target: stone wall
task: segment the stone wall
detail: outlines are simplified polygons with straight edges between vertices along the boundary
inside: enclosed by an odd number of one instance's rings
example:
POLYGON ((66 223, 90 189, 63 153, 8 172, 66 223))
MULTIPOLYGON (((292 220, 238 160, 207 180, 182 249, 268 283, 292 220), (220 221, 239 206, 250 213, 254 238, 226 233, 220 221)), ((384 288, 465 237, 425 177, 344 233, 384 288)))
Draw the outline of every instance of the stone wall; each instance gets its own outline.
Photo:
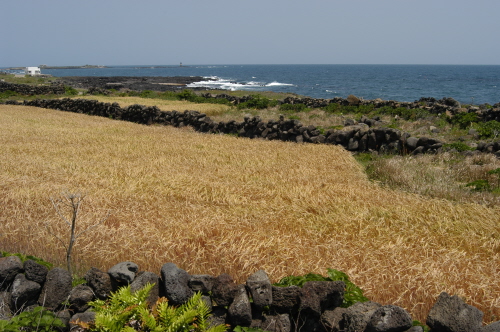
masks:
MULTIPOLYGON (((381 122, 377 118, 373 119, 363 117, 357 122, 347 120, 343 129, 330 129, 325 131, 313 125, 305 126, 297 120, 286 119, 281 115, 279 119, 265 121, 258 117, 245 117, 243 122, 234 121, 220 122, 214 121, 204 114, 196 111, 162 111, 156 106, 133 105, 123 108, 117 103, 104 103, 94 100, 62 98, 64 99, 40 99, 20 101, 6 101, 5 104, 32 106, 105 117, 149 125, 153 124, 170 125, 177 127, 189 126, 200 132, 220 134, 228 134, 255 139, 277 140, 301 143, 331 144, 340 145, 349 151, 356 152, 373 152, 403 154, 435 153, 440 151, 444 145, 441 141, 427 137, 413 137, 409 134, 396 129, 381 126, 381 122)), ((500 142, 478 143, 476 151, 496 154, 500 156, 500 142)), ((494 115, 497 109, 485 109, 483 114, 494 115)))
MULTIPOLYGON (((134 292, 149 283, 155 284, 148 300, 152 306, 159 297, 166 297, 173 306, 183 304, 196 292, 202 292, 204 301, 211 309, 212 315, 210 319, 213 324, 228 324, 232 329, 236 326, 253 327, 274 332, 305 331, 375 331, 384 332, 423 331, 421 327, 412 327, 412 317, 405 309, 394 305, 384 305, 374 302, 359 302, 347 308, 341 307, 344 298, 345 284, 341 281, 307 281, 302 288, 296 286, 278 287, 272 285, 265 271, 260 270, 249 276, 244 284, 236 284, 230 275, 224 274, 218 276, 204 275, 192 275, 172 263, 163 264, 159 274, 141 270, 134 262, 123 262, 115 265, 105 272, 93 267, 84 275, 85 283, 72 288, 72 277, 68 271, 60 268, 48 269, 30 259, 22 263, 18 256, 0 257, 0 319, 8 319, 11 315, 41 305, 57 314, 67 325, 66 331, 73 326, 70 322, 78 320, 85 322, 93 321, 95 314, 89 309, 88 302, 98 298, 104 300, 119 287, 129 285, 134 292)), ((441 293, 428 315, 426 323, 433 331, 499 331, 500 321, 486 327, 482 326, 483 313, 475 307, 468 305, 459 297, 441 293)))
POLYGON ((65 94, 65 89, 63 85, 56 84, 45 86, 33 86, 26 84, 16 84, 4 82, 0 82, 0 92, 11 91, 18 93, 22 95, 37 95, 60 94, 65 94))

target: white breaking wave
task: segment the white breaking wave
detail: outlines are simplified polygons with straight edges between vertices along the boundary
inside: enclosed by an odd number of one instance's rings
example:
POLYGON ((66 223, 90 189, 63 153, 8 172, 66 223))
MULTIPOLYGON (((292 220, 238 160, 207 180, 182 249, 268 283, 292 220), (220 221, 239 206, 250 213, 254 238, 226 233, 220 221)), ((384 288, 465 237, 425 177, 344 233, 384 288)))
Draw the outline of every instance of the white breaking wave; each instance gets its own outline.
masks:
POLYGON ((267 86, 294 86, 293 84, 283 83, 278 82, 274 81, 275 82, 272 82, 266 85, 267 86))
POLYGON ((235 91, 236 90, 256 90, 261 89, 265 87, 282 86, 294 86, 293 84, 274 82, 268 83, 255 81, 243 82, 238 82, 227 79, 223 79, 215 76, 211 76, 209 77, 205 77, 208 81, 195 82, 187 85, 187 87, 195 88, 202 87, 212 89, 219 89, 235 91))

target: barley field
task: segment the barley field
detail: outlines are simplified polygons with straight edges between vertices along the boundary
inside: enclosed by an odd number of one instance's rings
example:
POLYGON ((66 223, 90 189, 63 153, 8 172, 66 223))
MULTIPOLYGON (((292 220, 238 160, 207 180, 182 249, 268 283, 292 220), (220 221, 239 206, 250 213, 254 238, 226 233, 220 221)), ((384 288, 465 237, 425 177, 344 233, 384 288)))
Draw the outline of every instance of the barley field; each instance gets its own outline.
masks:
POLYGON ((64 248, 59 239, 67 239, 68 227, 58 216, 49 199, 59 199, 64 192, 79 192, 86 195, 78 222, 81 231, 101 220, 109 210, 110 216, 102 224, 81 235, 76 244, 73 257, 74 270, 81 274, 93 266, 105 270, 122 261, 134 261, 142 269, 159 273, 162 263, 173 262, 191 274, 214 274, 229 273, 240 283, 258 269, 264 269, 274 282, 290 274, 297 275, 311 272, 325 274, 328 267, 346 272, 372 301, 403 306, 417 319, 424 321, 437 296, 443 291, 458 295, 484 312, 485 323, 500 319, 500 209, 473 204, 456 203, 385 189, 368 180, 361 167, 348 152, 337 146, 287 143, 274 141, 252 140, 228 136, 199 134, 189 130, 158 126, 145 126, 103 118, 31 107, 0 105, 0 250, 34 255, 62 266, 66 265, 64 248))

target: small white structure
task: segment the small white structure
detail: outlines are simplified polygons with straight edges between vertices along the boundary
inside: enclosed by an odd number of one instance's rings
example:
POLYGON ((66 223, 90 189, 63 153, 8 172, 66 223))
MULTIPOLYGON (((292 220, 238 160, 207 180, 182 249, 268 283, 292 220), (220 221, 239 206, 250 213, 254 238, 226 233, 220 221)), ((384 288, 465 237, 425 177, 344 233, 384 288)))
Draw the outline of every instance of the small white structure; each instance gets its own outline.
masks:
POLYGON ((39 67, 26 67, 25 70, 25 74, 31 76, 36 76, 41 75, 41 71, 39 67))

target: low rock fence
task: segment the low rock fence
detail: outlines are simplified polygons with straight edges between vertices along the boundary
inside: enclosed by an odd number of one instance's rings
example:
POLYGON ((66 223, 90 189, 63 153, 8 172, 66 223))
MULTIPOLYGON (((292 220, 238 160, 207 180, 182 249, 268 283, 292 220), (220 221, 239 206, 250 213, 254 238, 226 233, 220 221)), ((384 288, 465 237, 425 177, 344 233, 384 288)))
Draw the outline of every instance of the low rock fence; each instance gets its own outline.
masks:
MULTIPOLYGON (((287 97, 279 103, 284 104, 302 104, 310 108, 319 108, 326 107, 331 104, 338 104, 344 106, 357 106, 370 105, 376 108, 388 107, 392 108, 421 109, 426 110, 432 114, 447 114, 452 116, 458 113, 465 112, 476 113, 481 121, 489 121, 493 120, 500 121, 500 102, 493 105, 485 104, 477 106, 468 105, 467 107, 463 107, 459 102, 450 97, 439 99, 428 97, 424 97, 412 102, 402 102, 391 100, 373 99, 375 100, 365 100, 351 95, 346 98, 337 97, 330 99, 322 99, 307 97, 287 97)), ((235 104, 239 104, 252 99, 252 96, 246 96, 240 97, 223 94, 216 94, 206 93, 201 95, 205 98, 220 99, 224 98, 235 104)))
MULTIPOLYGON (((159 297, 166 297, 171 305, 181 305, 197 292, 202 292, 205 303, 211 310, 210 322, 215 325, 226 324, 232 328, 237 326, 257 328, 272 332, 307 331, 345 331, 412 332, 423 331, 421 326, 412 326, 412 317, 405 309, 394 305, 382 305, 372 301, 356 303, 346 308, 342 307, 346 285, 341 281, 308 281, 301 288, 296 286, 282 287, 273 286, 265 271, 260 270, 249 276, 244 284, 237 284, 230 275, 192 275, 172 263, 163 264, 159 274, 140 270, 138 265, 132 262, 118 263, 107 271, 92 268, 84 275, 85 283, 72 287, 72 275, 67 270, 60 268, 50 269, 32 260, 27 260, 23 263, 17 255, 0 258, 0 319, 8 319, 14 314, 40 306, 52 311, 66 324, 66 331, 76 326, 73 322, 92 322, 96 317, 87 302, 97 299, 105 300, 120 287, 130 285, 132 292, 140 289, 149 283, 155 284, 148 298, 148 304, 153 305, 159 297)), ((467 304, 457 296, 441 293, 428 315, 426 323, 433 331, 454 331, 487 332, 500 330, 500 321, 482 327, 483 312, 467 304)))
POLYGON ((36 95, 59 94, 65 94, 65 87, 62 85, 56 84, 45 86, 33 86, 26 84, 16 84, 5 82, 0 82, 0 92, 11 91, 18 93, 22 95, 36 95))
MULTIPOLYGON (((162 111, 156 106, 133 105, 123 108, 117 103, 104 103, 94 100, 62 98, 64 99, 40 99, 20 101, 6 101, 5 104, 32 106, 106 117, 114 119, 149 125, 156 124, 180 127, 190 126, 199 132, 219 134, 228 134, 255 139, 276 140, 304 143, 332 144, 339 145, 352 152, 373 152, 403 154, 435 153, 441 151, 444 142, 428 137, 413 137, 408 133, 392 128, 380 127, 380 121, 363 117, 360 122, 347 123, 343 129, 330 129, 326 131, 313 125, 305 126, 297 120, 286 119, 282 116, 276 120, 263 121, 260 117, 245 117, 243 122, 233 120, 225 122, 214 121, 204 114, 197 111, 162 111)), ((476 151, 500 154, 500 142, 479 143, 476 151)))

